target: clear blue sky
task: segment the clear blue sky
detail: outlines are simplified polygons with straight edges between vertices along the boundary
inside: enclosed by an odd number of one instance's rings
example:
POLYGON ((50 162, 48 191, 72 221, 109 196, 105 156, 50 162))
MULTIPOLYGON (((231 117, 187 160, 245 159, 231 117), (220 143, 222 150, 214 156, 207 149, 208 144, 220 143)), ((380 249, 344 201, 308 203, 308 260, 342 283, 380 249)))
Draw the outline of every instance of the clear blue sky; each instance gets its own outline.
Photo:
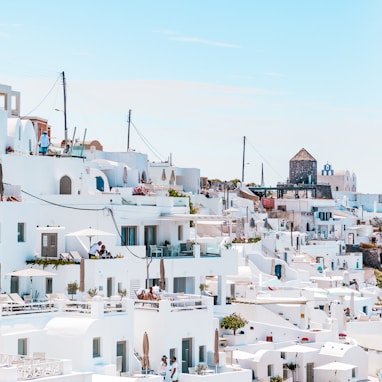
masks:
POLYGON ((263 162, 266 186, 287 180, 290 159, 303 147, 317 159, 319 170, 327 161, 336 169, 354 171, 358 179, 358 190, 367 193, 382 193, 382 163, 379 170, 382 145, 382 1, 378 0, 261 0, 128 1, 18 0, 2 3, 0 15, 0 83, 10 85, 22 94, 22 114, 37 115, 48 119, 53 129, 53 135, 60 141, 64 134, 62 113, 53 110, 63 108, 62 87, 59 81, 55 84, 60 72, 65 71, 67 86, 68 125, 70 137, 76 125, 78 137, 82 138, 86 129, 86 139, 99 139, 107 150, 127 150, 127 115, 130 108, 135 128, 131 129, 130 148, 149 153, 149 159, 155 161, 165 160, 171 155, 176 166, 201 168, 201 175, 225 180, 241 178, 243 137, 247 136, 245 180, 260 183, 263 162))

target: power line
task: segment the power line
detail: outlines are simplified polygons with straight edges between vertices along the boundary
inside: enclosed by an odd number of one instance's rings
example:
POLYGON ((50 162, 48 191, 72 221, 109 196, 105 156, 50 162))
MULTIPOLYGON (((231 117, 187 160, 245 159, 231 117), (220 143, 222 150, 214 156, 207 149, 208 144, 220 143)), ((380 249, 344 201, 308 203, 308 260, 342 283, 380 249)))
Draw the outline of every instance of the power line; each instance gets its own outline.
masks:
MULTIPOLYGON (((268 166, 270 169, 274 171, 277 176, 281 179, 284 177, 278 173, 278 172, 268 161, 256 148, 254 145, 249 142, 249 144, 260 157, 268 166)), ((247 139, 247 144, 248 142, 248 137, 247 139)))
POLYGON ((51 88, 41 101, 37 104, 37 106, 28 113, 21 117, 22 118, 27 117, 37 109, 45 100, 52 91, 56 85, 59 79, 59 77, 58 76, 55 82, 51 88))
POLYGON ((154 147, 143 135, 137 128, 133 122, 131 122, 132 125, 140 138, 147 147, 158 160, 162 162, 164 161, 163 158, 164 156, 157 150, 154 147))

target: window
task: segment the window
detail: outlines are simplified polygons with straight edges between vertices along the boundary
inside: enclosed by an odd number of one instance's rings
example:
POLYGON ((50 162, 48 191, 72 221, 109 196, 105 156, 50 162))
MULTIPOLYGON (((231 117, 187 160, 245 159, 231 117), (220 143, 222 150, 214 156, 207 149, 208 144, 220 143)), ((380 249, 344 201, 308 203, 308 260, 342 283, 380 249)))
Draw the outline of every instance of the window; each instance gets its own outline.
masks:
POLYGON ((267 374, 268 372, 267 376, 269 377, 272 377, 273 375, 273 366, 274 365, 271 364, 267 365, 267 374))
POLYGON ((19 338, 18 341, 18 355, 27 355, 27 338, 19 338))
POLYGON ((102 177, 98 176, 96 178, 96 186, 97 190, 103 192, 104 190, 104 181, 102 177))
POLYGON ((17 230, 18 228, 18 234, 17 241, 20 242, 25 242, 25 223, 18 223, 17 230))
POLYGON ((132 246, 133 245, 137 245, 137 227, 135 226, 122 226, 121 229, 121 245, 127 246, 126 245, 132 246))
POLYGON ((204 345, 200 346, 199 347, 199 362, 206 362, 206 346, 204 345))
POLYGON ((97 337, 93 338, 93 358, 102 356, 101 355, 101 351, 100 346, 101 341, 100 337, 97 337))

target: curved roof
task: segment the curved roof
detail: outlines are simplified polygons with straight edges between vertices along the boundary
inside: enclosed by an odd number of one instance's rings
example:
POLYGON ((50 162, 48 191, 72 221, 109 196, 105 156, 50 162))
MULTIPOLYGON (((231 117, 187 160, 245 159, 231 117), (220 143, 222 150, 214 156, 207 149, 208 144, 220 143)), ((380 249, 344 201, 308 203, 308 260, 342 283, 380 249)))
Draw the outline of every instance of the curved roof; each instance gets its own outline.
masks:
POLYGON ((45 328, 48 335, 56 335, 62 337, 72 337, 85 335, 89 330, 92 324, 96 322, 96 319, 80 317, 58 317, 49 321, 45 328))

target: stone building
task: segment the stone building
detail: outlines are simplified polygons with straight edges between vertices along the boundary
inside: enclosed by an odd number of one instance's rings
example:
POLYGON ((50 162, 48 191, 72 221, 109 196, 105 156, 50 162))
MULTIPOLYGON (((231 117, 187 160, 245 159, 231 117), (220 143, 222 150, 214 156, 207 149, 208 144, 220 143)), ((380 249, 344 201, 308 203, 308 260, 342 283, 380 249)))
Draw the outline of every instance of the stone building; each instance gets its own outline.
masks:
POLYGON ((317 161, 307 150, 303 148, 290 160, 289 173, 289 184, 317 184, 317 161))

